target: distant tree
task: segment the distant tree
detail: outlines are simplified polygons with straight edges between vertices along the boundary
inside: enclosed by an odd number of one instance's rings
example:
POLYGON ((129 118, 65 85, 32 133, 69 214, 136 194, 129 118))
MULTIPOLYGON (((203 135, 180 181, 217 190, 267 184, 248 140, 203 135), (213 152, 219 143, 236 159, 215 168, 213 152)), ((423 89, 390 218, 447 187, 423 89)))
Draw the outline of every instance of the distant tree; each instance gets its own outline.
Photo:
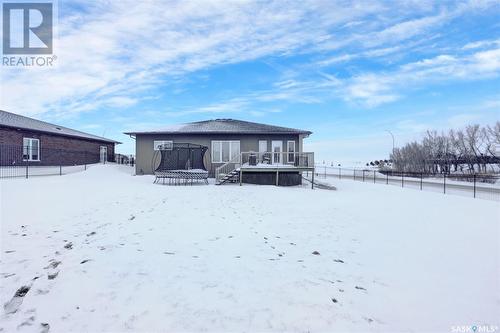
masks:
POLYGON ((420 142, 411 142, 402 147, 394 149, 388 162, 392 164, 393 169, 400 171, 434 173, 446 173, 464 171, 464 167, 469 172, 487 172, 487 165, 495 163, 500 165, 500 158, 497 153, 500 147, 500 121, 498 121, 492 126, 481 127, 480 125, 471 125, 467 126, 463 129, 451 130, 447 133, 439 133, 436 131, 427 131, 420 142))

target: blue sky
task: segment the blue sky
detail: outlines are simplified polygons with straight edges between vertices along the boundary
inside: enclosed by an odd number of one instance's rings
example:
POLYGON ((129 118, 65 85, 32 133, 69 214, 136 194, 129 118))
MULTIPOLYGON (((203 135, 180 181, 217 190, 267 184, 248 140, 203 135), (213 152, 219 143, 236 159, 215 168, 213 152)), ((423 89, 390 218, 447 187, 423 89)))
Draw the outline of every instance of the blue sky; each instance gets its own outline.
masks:
POLYGON ((397 146, 419 137, 428 129, 446 130, 474 123, 489 124, 500 119, 500 1, 355 1, 289 1, 266 2, 226 1, 181 2, 91 1, 59 1, 56 45, 57 67, 41 69, 1 69, 1 109, 34 117, 122 141, 117 151, 134 153, 134 141, 121 133, 128 130, 156 129, 170 124, 217 118, 232 118, 306 129, 315 132, 307 141, 305 149, 315 151, 319 160, 352 165, 388 156, 393 144, 387 130, 394 132, 397 146))

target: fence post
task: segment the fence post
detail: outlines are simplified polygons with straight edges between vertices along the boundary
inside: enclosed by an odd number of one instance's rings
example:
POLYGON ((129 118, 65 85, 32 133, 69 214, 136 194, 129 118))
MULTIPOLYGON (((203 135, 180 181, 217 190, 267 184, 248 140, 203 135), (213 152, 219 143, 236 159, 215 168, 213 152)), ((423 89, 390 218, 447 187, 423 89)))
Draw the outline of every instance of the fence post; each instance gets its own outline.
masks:
POLYGON ((354 168, 353 173, 353 180, 356 180, 356 171, 354 168))
POLYGON ((324 171, 324 177, 326 180, 326 166, 325 164, 324 171))
POLYGON ((362 170, 362 180, 364 183, 365 179, 365 170, 362 170))
POLYGON ((404 173, 401 174, 402 180, 401 179, 402 187, 404 187, 404 173))
POLYGON ((373 172, 374 178, 374 183, 376 183, 376 171, 373 172))
POLYGON ((420 190, 424 189, 423 188, 423 173, 421 173, 420 178, 420 190))
POLYGON ((87 151, 84 151, 84 170, 87 170, 87 151))
POLYGON ((60 166, 59 164, 60 169, 59 172, 60 170, 59 174, 61 177, 62 173, 62 152, 63 151, 59 150, 59 162, 60 166))
POLYGON ((339 168, 339 179, 341 179, 341 168, 339 168))
POLYGON ((28 179, 29 171, 28 170, 29 166, 28 168, 29 163, 27 159, 26 162, 26 176, 25 174, 26 179, 28 179))
POLYGON ((444 173, 443 182, 443 193, 446 194, 446 173, 444 173))
POLYGON ((474 184, 473 189, 474 198, 476 198, 476 174, 474 174, 473 179, 473 186, 474 184))
POLYGON ((386 176, 386 185, 388 185, 388 181, 389 175, 387 171, 386 176))

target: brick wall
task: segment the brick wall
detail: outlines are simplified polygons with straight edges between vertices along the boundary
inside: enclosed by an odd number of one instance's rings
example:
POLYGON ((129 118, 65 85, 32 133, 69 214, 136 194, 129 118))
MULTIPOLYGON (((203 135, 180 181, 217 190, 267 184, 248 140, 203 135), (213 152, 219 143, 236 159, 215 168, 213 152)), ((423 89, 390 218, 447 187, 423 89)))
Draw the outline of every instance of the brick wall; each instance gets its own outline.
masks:
POLYGON ((20 129, 13 129, 4 127, 0 127, 0 165, 22 164, 22 153, 23 137, 40 139, 40 162, 30 162, 30 164, 37 165, 74 165, 95 163, 99 162, 99 154, 101 146, 107 146, 107 160, 111 162, 114 158, 114 144, 105 142, 69 137, 20 129))

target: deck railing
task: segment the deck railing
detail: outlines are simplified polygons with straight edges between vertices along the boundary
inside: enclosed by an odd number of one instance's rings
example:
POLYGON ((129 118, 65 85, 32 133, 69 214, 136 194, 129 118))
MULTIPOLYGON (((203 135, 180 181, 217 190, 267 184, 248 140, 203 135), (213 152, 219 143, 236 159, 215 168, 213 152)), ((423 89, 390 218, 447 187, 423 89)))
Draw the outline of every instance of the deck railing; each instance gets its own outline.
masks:
POLYGON ((285 167, 308 168, 314 168, 314 152, 241 152, 241 165, 245 167, 266 167, 281 166, 285 167))
POLYGON ((243 152, 238 155, 234 156, 233 159, 220 166, 215 169, 215 176, 217 183, 227 174, 241 167, 241 166, 250 168, 253 167, 277 167, 314 168, 314 152, 243 152))

